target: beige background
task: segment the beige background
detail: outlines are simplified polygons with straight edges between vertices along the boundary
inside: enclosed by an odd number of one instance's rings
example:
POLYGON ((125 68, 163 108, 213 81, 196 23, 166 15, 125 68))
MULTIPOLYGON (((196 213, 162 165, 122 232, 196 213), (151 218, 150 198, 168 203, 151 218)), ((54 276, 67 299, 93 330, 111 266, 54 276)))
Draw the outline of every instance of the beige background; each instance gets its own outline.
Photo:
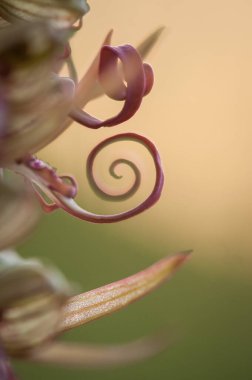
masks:
MULTIPOLYGON (((43 151, 41 156, 48 160, 62 172, 73 172, 80 183, 81 204, 91 210, 111 212, 127 207, 130 203, 119 205, 97 201, 88 190, 84 175, 85 157, 95 144, 107 136, 125 131, 134 131, 150 137, 157 145, 163 160, 166 177, 166 183, 162 199, 153 209, 133 219, 113 226, 113 233, 128 235, 134 240, 143 239, 143 245, 150 240, 164 248, 164 253, 190 248, 195 248, 193 265, 200 265, 206 269, 214 267, 245 278, 250 274, 251 251, 252 187, 251 162, 252 124, 251 99, 252 78, 251 74, 252 60, 252 2, 248 0, 199 0, 183 1, 155 0, 101 1, 89 0, 92 10, 84 19, 84 26, 73 42, 73 54, 79 74, 83 73, 95 54, 105 34, 112 26, 115 30, 113 42, 117 44, 126 43, 136 44, 157 27, 164 24, 167 28, 156 48, 147 59, 153 66, 156 76, 156 84, 151 94, 145 100, 138 114, 123 126, 93 132, 75 124, 57 140, 43 151)), ((89 111, 101 117, 115 113, 119 106, 104 98, 88 106, 89 111)), ((142 198, 152 182, 150 162, 146 156, 147 163, 141 165, 147 187, 143 186, 143 190, 132 202, 142 198)), ((141 160, 140 152, 132 146, 129 154, 137 160, 141 160)))

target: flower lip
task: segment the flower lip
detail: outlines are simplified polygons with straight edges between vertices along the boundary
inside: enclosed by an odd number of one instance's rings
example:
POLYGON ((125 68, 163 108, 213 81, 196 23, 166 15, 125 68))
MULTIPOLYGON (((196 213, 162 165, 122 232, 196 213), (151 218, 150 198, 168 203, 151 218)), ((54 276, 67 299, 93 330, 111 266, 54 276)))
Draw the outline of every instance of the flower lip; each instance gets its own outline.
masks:
MULTIPOLYGON (((156 179, 152 191, 146 199, 135 207, 127 211, 118 214, 110 215, 101 215, 90 212, 80 207, 69 194, 63 194, 61 190, 65 189, 65 185, 62 189, 61 184, 62 180, 61 177, 52 177, 53 182, 48 181, 50 169, 49 166, 45 172, 35 167, 30 166, 29 162, 21 161, 18 163, 10 166, 11 169, 25 177, 31 184, 39 187, 49 198, 52 202, 52 207, 48 208, 49 212, 59 208, 61 208, 73 216, 92 223, 113 223, 128 219, 141 213, 153 206, 159 199, 163 190, 164 180, 164 175, 159 154, 154 144, 149 140, 146 137, 132 133, 125 133, 110 137, 98 144, 89 155, 87 162, 87 170, 89 179, 91 186, 95 189, 92 170, 93 170, 93 163, 95 158, 101 149, 117 141, 131 141, 139 143, 144 146, 151 155, 155 166, 156 174, 156 179), (54 179, 59 183, 59 187, 56 189, 54 185, 54 179)), ((137 177, 132 189, 128 193, 129 197, 139 186, 138 179, 137 177)), ((70 188, 73 187, 74 192, 76 188, 70 179, 70 188)), ((49 204, 44 204, 46 211, 48 205, 49 204)))
POLYGON ((114 47, 104 45, 102 48, 100 54, 100 60, 98 72, 98 79, 106 94, 112 99, 120 101, 124 100, 124 105, 121 111, 115 116, 102 121, 90 115, 78 108, 73 110, 70 114, 73 119, 83 125, 90 128, 95 129, 103 127, 113 127, 126 121, 132 117, 137 111, 142 103, 143 97, 151 91, 154 80, 154 75, 150 66, 142 62, 142 60, 136 49, 129 45, 125 45, 114 47), (121 63, 121 68, 118 70, 118 59, 121 63), (124 80, 128 84, 124 85, 124 80))

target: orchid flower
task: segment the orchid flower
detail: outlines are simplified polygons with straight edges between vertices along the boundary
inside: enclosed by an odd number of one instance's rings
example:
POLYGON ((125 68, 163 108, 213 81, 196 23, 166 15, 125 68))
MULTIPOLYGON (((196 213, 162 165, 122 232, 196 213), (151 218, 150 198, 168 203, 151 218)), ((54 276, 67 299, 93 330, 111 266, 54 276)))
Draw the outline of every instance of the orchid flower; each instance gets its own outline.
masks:
POLYGON ((130 45, 111 46, 112 30, 105 38, 100 49, 84 76, 78 81, 71 53, 70 38, 82 25, 82 17, 90 10, 86 0, 1 0, 0 5, 0 221, 0 380, 16 380, 8 358, 17 358, 35 362, 84 367, 118 365, 146 358, 161 350, 167 344, 158 335, 120 346, 94 346, 59 342, 57 338, 66 331, 100 318, 127 306, 155 289, 165 281, 187 260, 189 251, 164 258, 141 272, 91 291, 72 296, 71 287, 57 269, 46 267, 36 259, 22 259, 11 247, 17 244, 31 231, 38 219, 38 203, 46 213, 60 208, 74 216, 92 223, 110 223, 126 219, 145 211, 157 202, 163 189, 164 178, 160 157, 155 145, 147 138, 135 133, 126 132, 107 138, 96 146, 87 157, 86 170, 88 181, 95 193, 105 199, 124 200, 135 194, 141 183, 141 172, 134 163, 125 158, 119 158, 110 165, 109 172, 116 179, 120 178, 116 171, 117 165, 126 164, 132 169, 135 179, 130 189, 123 194, 111 195, 97 185, 94 173, 94 162, 102 150, 111 144, 122 141, 132 141, 144 146, 153 159, 156 175, 154 186, 149 196, 134 208, 118 214, 98 215, 80 207, 74 200, 78 187, 73 176, 57 174, 55 169, 35 156, 37 152, 55 139, 75 121, 88 128, 114 127, 130 119, 139 109, 145 96, 150 93, 154 82, 153 69, 143 61, 163 30, 158 29, 139 45, 137 49, 130 45), (87 104, 101 95, 106 95, 115 101, 122 102, 121 112, 100 121, 95 115, 88 114, 85 109, 87 104), (60 72, 65 63, 68 67, 69 77, 61 77, 60 72))
POLYGON ((58 62, 68 58, 72 51, 66 49, 68 35, 52 28, 50 24, 22 23, 5 29, 0 35, 0 51, 1 65, 0 70, 2 94, 0 101, 3 116, 0 127, 0 166, 5 169, 10 169, 24 176, 27 182, 30 182, 44 210, 49 212, 61 208, 72 215, 87 221, 97 223, 109 223, 123 220, 143 212, 157 202, 161 194, 164 180, 160 157, 154 144, 145 137, 131 133, 116 135, 107 139, 94 148, 87 159, 86 172, 90 185, 97 194, 107 199, 120 200, 130 198, 138 189, 141 182, 141 174, 136 165, 125 158, 120 158, 111 164, 110 172, 113 177, 119 179, 114 170, 119 164, 126 164, 133 170, 135 180, 132 186, 126 193, 113 196, 108 194, 96 184, 93 168, 94 160, 101 150, 112 143, 120 141, 134 141, 144 146, 152 156, 156 171, 156 180, 152 192, 141 204, 130 210, 114 215, 98 215, 81 208, 74 200, 77 190, 77 184, 71 176, 60 176, 48 165, 32 155, 53 140, 76 120, 87 127, 96 129, 105 126, 110 127, 122 123, 134 115, 141 103, 144 96, 150 92, 153 82, 153 72, 149 65, 142 63, 141 52, 143 56, 154 43, 159 34, 160 30, 151 35, 139 48, 139 52, 130 45, 110 47, 111 31, 106 37, 99 52, 87 72, 76 86, 72 78, 63 78, 53 71, 58 62), (102 121, 86 113, 82 108, 102 90, 113 99, 125 102, 119 114, 102 121), (32 24, 32 33, 29 32, 32 24))
MULTIPOLYGON (((152 356, 166 345, 165 341, 158 335, 121 346, 98 346, 96 351, 95 346, 58 342, 57 337, 66 331, 110 314, 127 306, 152 291, 166 280, 187 260, 189 252, 183 252, 163 259, 137 274, 90 291, 74 296, 70 296, 70 287, 62 275, 53 268, 45 268, 40 261, 33 259, 23 259, 14 252, 9 250, 0 252, 0 277, 1 281, 0 296, 0 307, 1 311, 0 324, 0 339, 2 350, 10 357, 44 363, 83 367, 118 365, 152 356)), ((3 357, 0 361, 0 368, 9 364, 3 357)), ((5 377, 9 380, 12 377, 5 377)))

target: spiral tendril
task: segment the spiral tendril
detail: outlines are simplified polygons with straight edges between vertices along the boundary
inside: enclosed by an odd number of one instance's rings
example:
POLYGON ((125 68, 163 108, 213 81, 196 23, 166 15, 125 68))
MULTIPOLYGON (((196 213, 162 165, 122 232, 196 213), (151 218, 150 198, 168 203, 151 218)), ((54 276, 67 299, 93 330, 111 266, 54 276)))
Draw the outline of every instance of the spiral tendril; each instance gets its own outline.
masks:
MULTIPOLYGON (((89 155, 87 161, 87 174, 90 185, 98 194, 111 199, 114 197, 106 193, 98 187, 94 179, 93 172, 93 163, 98 153, 104 148, 116 142, 120 142, 131 141, 136 142, 144 146, 152 156, 156 172, 156 180, 151 194, 141 203, 134 208, 118 214, 110 215, 101 215, 92 213, 82 208, 71 199, 58 195, 56 202, 66 211, 76 217, 93 223, 111 223, 125 220, 139 214, 148 209, 156 203, 160 197, 164 183, 164 175, 159 154, 154 144, 145 137, 134 133, 123 133, 107 138, 96 146, 89 155)), ((137 172, 139 171, 133 163, 123 159, 118 159, 110 167, 110 171, 112 172, 113 176, 118 177, 114 172, 115 166, 120 162, 129 164, 135 173, 135 181, 132 187, 124 194, 115 196, 115 200, 127 199, 130 195, 134 194, 140 185, 141 174, 137 172)))
POLYGON ((129 190, 128 190, 122 194, 109 194, 99 187, 94 176, 93 167, 94 161, 97 156, 98 152, 97 151, 95 156, 89 156, 86 172, 88 181, 90 186, 96 195, 105 200, 112 201, 123 201, 128 199, 134 195, 140 187, 141 181, 141 172, 135 164, 129 160, 121 158, 114 161, 111 164, 109 168, 109 173, 113 178, 117 179, 121 179, 124 177, 121 175, 117 175, 115 171, 117 166, 122 164, 126 165, 131 168, 134 174, 135 179, 129 190))

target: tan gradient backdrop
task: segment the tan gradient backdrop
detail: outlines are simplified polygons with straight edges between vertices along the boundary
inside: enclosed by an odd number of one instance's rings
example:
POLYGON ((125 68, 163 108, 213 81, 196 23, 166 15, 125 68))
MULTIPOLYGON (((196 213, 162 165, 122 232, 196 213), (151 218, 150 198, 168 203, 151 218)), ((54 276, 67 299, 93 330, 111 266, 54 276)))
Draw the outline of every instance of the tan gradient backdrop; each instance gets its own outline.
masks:
MULTIPOLYGON (((119 238, 121 233, 135 240, 142 239, 145 245, 151 241, 163 248, 165 253, 193 247, 195 251, 194 264, 229 271, 231 263, 236 266, 235 272, 242 275, 249 274, 252 254, 252 233, 251 229, 252 211, 252 106, 252 25, 251 21, 252 5, 251 0, 158 0, 154 1, 138 0, 121 1, 117 0, 102 1, 90 0, 91 11, 84 21, 83 31, 73 40, 73 51, 79 74, 83 73, 94 55, 105 34, 112 26, 115 30, 113 43, 137 43, 157 26, 164 24, 167 28, 156 48, 147 59, 155 68, 156 82, 154 90, 145 100, 138 114, 123 126, 95 132, 76 125, 72 127, 42 153, 43 158, 50 160, 61 172, 73 172, 79 180, 81 191, 80 203, 88 208, 107 212, 119 209, 113 203, 106 204, 96 201, 87 189, 84 176, 85 157, 93 146, 107 136, 124 131, 135 131, 146 135, 156 142, 164 163, 166 184, 161 202, 150 211, 134 219, 109 227, 119 238)), ((105 98, 91 104, 88 110, 101 116, 116 112, 117 108, 105 98)), ((150 185, 151 178, 149 165, 142 164, 146 182, 150 185)), ((140 161, 140 153, 135 153, 133 146, 130 155, 140 161)), ((135 199, 141 199, 146 190, 143 185, 143 192, 135 199)), ((127 209, 128 202, 122 206, 127 209)))

